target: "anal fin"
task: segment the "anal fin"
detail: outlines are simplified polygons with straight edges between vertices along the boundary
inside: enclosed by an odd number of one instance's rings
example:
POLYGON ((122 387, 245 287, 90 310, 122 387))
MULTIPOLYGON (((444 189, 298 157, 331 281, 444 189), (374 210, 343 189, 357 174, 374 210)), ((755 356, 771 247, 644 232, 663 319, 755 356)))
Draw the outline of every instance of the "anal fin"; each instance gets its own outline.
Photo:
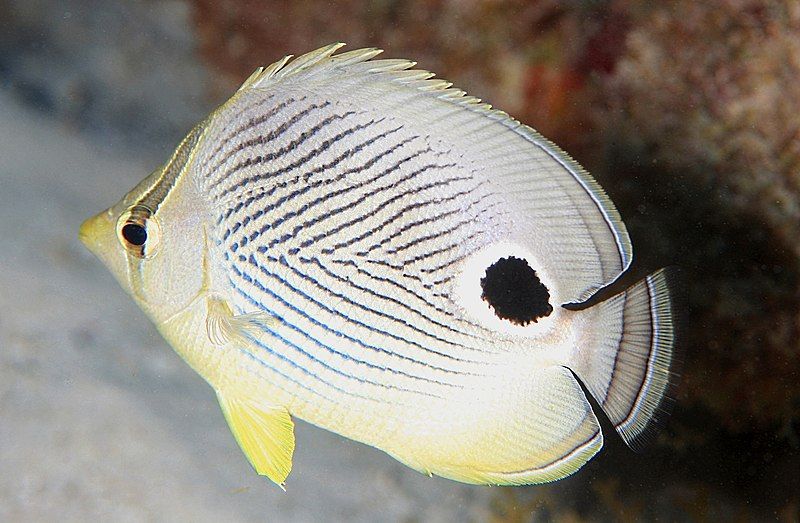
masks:
POLYGON ((284 407, 271 406, 239 395, 234 391, 216 391, 224 415, 237 442, 258 474, 265 476, 285 490, 284 483, 292 468, 292 458, 295 446, 294 425, 288 410, 284 407))

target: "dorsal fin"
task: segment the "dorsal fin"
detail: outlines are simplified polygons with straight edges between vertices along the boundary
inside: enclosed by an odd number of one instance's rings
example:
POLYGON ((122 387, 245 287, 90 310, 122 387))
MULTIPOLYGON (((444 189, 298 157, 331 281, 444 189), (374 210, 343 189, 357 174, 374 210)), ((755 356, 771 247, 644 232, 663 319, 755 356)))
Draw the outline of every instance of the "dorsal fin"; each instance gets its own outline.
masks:
MULTIPOLYGON (((240 90, 251 88, 256 89, 268 87, 271 83, 307 70, 324 66, 331 63, 330 59, 334 52, 346 44, 338 42, 323 47, 300 56, 291 61, 293 55, 287 55, 267 67, 258 69, 245 81, 240 90)), ((377 52, 361 60, 367 60, 381 51, 372 50, 377 52)), ((344 53, 340 57, 349 54, 344 53)), ((365 49, 359 51, 369 51, 365 49)))
MULTIPOLYGON (((301 74, 311 76, 326 72, 333 68, 340 69, 348 75, 361 74, 373 74, 377 77, 428 93, 432 96, 466 108, 471 111, 484 114, 542 148, 547 154, 564 167, 593 199, 614 236, 621 261, 620 274, 627 270, 632 260, 632 245, 627 231, 617 210, 599 184, 575 161, 565 152, 534 130, 501 111, 475 97, 467 95, 463 90, 452 87, 452 83, 442 79, 434 78, 434 73, 420 69, 414 69, 416 62, 402 59, 373 59, 383 51, 375 48, 364 48, 338 54, 333 54, 345 44, 333 43, 290 60, 292 56, 287 56, 267 67, 254 73, 243 85, 241 89, 264 89, 284 79, 301 74)), ((588 299, 597 289, 589 289, 579 300, 588 299)))
POLYGON ((291 60, 293 55, 288 55, 268 66, 258 68, 242 85, 239 90, 250 89, 263 89, 280 80, 304 72, 311 75, 317 70, 323 70, 333 67, 347 67, 348 73, 388 73, 391 80, 424 91, 432 92, 439 98, 451 100, 456 103, 489 112, 498 119, 505 118, 521 124, 502 111, 493 108, 490 104, 482 102, 479 98, 466 95, 465 91, 452 87, 452 82, 442 79, 434 78, 435 73, 421 69, 413 69, 418 62, 404 59, 386 59, 372 60, 384 51, 376 48, 364 48, 333 55, 337 50, 343 47, 344 43, 338 42, 322 47, 291 60))
MULTIPOLYGON (((338 79, 348 79, 352 86, 356 79, 371 76, 376 83, 385 82, 416 90, 425 95, 487 117, 534 145, 564 169, 591 199, 605 227, 611 232, 613 248, 603 247, 607 259, 616 258, 603 280, 565 298, 572 303, 585 301, 600 289, 616 281, 628 268, 632 261, 632 247, 628 233, 617 210, 600 185, 576 162, 567 154, 536 131, 503 112, 455 87, 448 81, 434 77, 434 73, 421 69, 415 69, 416 62, 400 59, 373 59, 383 51, 373 48, 368 48, 333 54, 345 44, 334 43, 298 57, 291 61, 288 56, 253 74, 243 85, 242 89, 270 90, 284 81, 291 80, 309 88, 338 79)), ((604 242, 599 228, 592 231, 592 236, 604 242)))

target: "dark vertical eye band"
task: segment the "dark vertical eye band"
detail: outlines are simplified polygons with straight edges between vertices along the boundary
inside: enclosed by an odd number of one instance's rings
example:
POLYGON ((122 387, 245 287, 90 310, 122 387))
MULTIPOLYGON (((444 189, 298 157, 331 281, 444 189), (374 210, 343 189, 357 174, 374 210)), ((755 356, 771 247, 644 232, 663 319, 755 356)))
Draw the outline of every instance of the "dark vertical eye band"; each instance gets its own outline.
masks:
POLYGON ((146 243, 147 237, 147 232, 145 227, 139 224, 133 223, 126 223, 122 229, 122 236, 127 242, 135 246, 142 246, 146 243))
POLYGON ((117 230, 119 239, 122 244, 130 254, 139 258, 146 258, 153 255, 158 244, 160 234, 160 230, 156 219, 152 217, 152 213, 148 208, 141 206, 135 206, 123 213, 118 220, 117 230))

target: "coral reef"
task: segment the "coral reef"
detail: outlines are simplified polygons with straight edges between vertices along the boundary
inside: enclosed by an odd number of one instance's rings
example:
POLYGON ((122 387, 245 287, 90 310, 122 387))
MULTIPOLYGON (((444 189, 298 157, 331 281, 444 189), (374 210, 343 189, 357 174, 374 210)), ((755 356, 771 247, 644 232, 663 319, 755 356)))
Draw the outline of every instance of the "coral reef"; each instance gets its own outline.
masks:
POLYGON ((729 431, 738 432, 759 428, 773 430, 797 446, 800 394, 795 378, 800 367, 800 289, 797 275, 800 270, 800 108, 800 5, 790 1, 727 0, 711 3, 680 1, 648 11, 628 33, 625 49, 612 73, 597 81, 594 117, 597 140, 607 156, 602 171, 632 205, 635 199, 660 217, 633 218, 632 226, 656 252, 688 267, 691 320, 687 334, 692 366, 686 372, 684 395, 709 409, 729 431), (648 238, 651 225, 660 226, 659 238, 648 238), (667 206, 657 200, 665 196, 672 199, 667 206))
POLYGON ((649 147, 648 154, 673 172, 691 170, 694 176, 706 176, 734 209, 756 213, 795 256, 800 255, 800 132, 800 82, 800 5, 792 1, 727 0, 713 3, 681 1, 653 10, 628 36, 626 50, 601 92, 607 107, 602 113, 602 119, 613 118, 611 125, 635 145, 649 147))

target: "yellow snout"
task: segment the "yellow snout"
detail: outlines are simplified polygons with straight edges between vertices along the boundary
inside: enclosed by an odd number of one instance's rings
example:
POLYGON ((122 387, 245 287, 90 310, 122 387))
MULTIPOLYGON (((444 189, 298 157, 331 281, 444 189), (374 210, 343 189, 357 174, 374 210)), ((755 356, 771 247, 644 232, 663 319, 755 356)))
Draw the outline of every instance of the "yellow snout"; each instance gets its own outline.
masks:
POLYGON ((84 221, 79 230, 79 239, 92 253, 106 263, 110 254, 118 249, 116 237, 115 224, 111 214, 110 210, 106 210, 84 221))

